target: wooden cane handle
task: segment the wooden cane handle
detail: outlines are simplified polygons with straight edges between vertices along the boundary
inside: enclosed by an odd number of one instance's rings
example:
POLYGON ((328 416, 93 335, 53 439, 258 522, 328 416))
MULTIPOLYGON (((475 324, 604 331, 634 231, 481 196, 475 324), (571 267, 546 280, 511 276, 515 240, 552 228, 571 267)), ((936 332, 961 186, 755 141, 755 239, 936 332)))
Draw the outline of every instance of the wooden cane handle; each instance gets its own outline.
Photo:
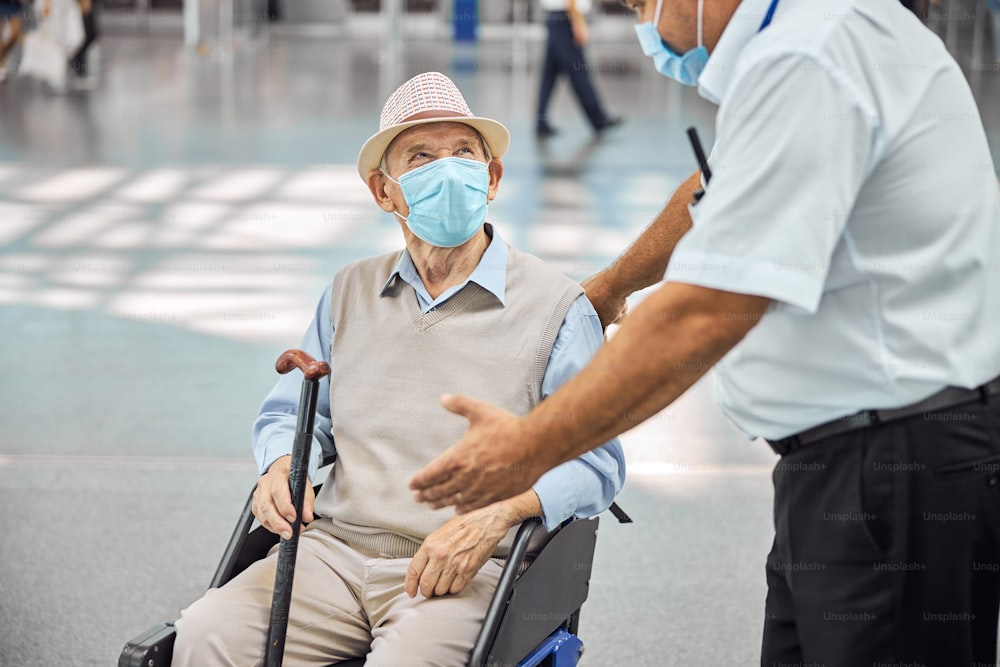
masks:
POLYGON ((278 373, 285 374, 289 372, 294 368, 299 368, 303 373, 306 379, 311 380, 317 380, 329 374, 331 369, 326 362, 316 361, 310 354, 298 349, 290 349, 281 354, 276 362, 275 367, 278 373))

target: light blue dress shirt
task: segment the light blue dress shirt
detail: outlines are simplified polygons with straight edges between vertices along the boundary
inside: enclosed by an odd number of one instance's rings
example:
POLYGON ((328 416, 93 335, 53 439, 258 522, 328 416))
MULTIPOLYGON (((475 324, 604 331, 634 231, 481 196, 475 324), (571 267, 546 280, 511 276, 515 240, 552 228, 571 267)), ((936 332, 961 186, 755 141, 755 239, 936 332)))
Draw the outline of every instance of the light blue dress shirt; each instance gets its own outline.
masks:
MULTIPOLYGON (((601 512, 609 506, 624 483, 625 464, 621 444, 616 437, 604 445, 543 475, 533 487, 541 501, 546 529, 552 530, 570 516, 585 517, 601 512)), ((571 305, 557 335, 542 382, 541 395, 547 397, 586 366, 604 340, 598 315, 586 297, 581 295, 571 305)), ((264 401, 253 427, 254 452, 262 475, 276 459, 291 453, 301 386, 301 378, 297 373, 282 376, 264 401)), ((486 289, 504 304, 508 248, 494 228, 492 241, 478 264, 466 281, 447 290, 436 299, 430 297, 408 252, 404 250, 382 292, 396 275, 413 287, 423 313, 428 312, 444 303, 471 281, 486 289)), ((330 317, 331 286, 324 291, 311 324, 303 337, 300 348, 314 357, 329 362, 333 329, 330 317)), ((324 377, 320 384, 309 477, 314 477, 325 455, 334 451, 329 401, 329 379, 324 377)))

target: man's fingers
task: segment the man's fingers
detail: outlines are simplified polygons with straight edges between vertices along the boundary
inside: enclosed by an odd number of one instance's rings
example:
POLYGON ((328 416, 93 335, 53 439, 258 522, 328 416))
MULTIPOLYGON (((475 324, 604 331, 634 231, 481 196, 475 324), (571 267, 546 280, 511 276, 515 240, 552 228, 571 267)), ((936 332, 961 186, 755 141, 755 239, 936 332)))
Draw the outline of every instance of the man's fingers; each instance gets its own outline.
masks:
POLYGON ((443 493, 437 500, 427 502, 432 509, 439 509, 454 506, 456 514, 465 514, 506 498, 509 494, 500 494, 493 492, 485 492, 481 493, 472 490, 471 486, 461 486, 462 491, 453 493, 443 493))
POLYGON ((406 572, 404 584, 404 590, 409 597, 415 597, 417 593, 421 575, 425 569, 428 559, 423 550, 419 550, 411 560, 406 572))
MULTIPOLYGON (((291 525, 295 520, 296 516, 288 483, 291 456, 287 455, 275 460, 259 480, 253 496, 252 510, 254 515, 266 529, 286 539, 290 539, 292 535, 291 525)), ((307 521, 311 520, 313 495, 311 487, 307 487, 308 492, 304 501, 303 515, 307 521)))
POLYGON ((448 592, 452 594, 459 594, 468 584, 471 580, 474 573, 470 574, 460 574, 462 573, 456 575, 452 582, 448 592))
POLYGON ((440 575, 433 589, 433 595, 438 596, 443 596, 450 593, 455 579, 455 572, 445 571, 440 574, 440 575))
POLYGON ((270 532, 274 533, 287 540, 292 537, 292 528, 290 523, 285 520, 282 516, 275 511, 266 513, 266 522, 261 522, 270 532))
POLYGON ((453 413, 465 417, 470 422, 470 429, 475 427, 482 422, 501 418, 509 413, 491 403, 466 396, 457 394, 442 394, 439 400, 442 406, 453 413))
POLYGON ((270 494, 263 492, 258 496, 256 492, 253 507, 253 514, 264 528, 273 533, 278 534, 288 540, 291 536, 291 525, 282 518, 277 508, 273 503, 270 494))
MULTIPOLYGON (((418 502, 444 502, 449 504, 448 497, 460 491, 468 482, 470 478, 468 456, 459 457, 454 450, 463 444, 464 440, 450 448, 433 460, 413 477, 409 485, 411 489, 418 492, 415 496, 418 502)), ((490 417, 502 415, 503 411, 488 403, 467 396, 454 394, 443 394, 440 398, 441 405, 451 412, 469 419, 470 431, 481 421, 490 417)))
MULTIPOLYGON (((291 498, 291 492, 286 482, 278 485, 274 495, 276 501, 273 506, 273 515, 271 531, 279 535, 286 540, 292 538, 292 527, 296 518, 295 508, 291 498)), ((313 509, 315 494, 311 485, 307 482, 303 499, 302 515, 299 530, 300 534, 303 527, 314 519, 313 509)))
POLYGON ((442 572, 442 564, 439 559, 434 559, 429 556, 425 556, 428 560, 420 574, 418 584, 419 591, 426 597, 433 597, 442 572))
POLYGON ((290 490, 286 480, 282 483, 279 479, 279 483, 271 483, 270 493, 275 507, 282 517, 290 523, 294 521, 296 517, 293 503, 292 502, 290 490))
POLYGON ((472 398, 467 396, 454 394, 443 394, 439 399, 442 406, 451 412, 467 418, 471 422, 475 421, 489 404, 472 398))
POLYGON ((409 488, 417 492, 415 496, 418 502, 436 501, 442 498, 447 494, 453 494, 461 488, 456 482, 462 467, 462 462, 454 453, 453 448, 449 448, 416 473, 409 483, 409 488))
MULTIPOLYGON (((458 495, 465 486, 466 475, 462 473, 447 474, 438 478, 438 481, 425 484, 421 483, 421 477, 424 473, 419 473, 412 480, 410 485, 412 489, 417 489, 414 495, 416 502, 426 502, 434 509, 452 505, 461 500, 458 495)), ((435 460, 424 470, 433 473, 433 467, 441 460, 435 460)))
POLYGON ((440 399, 442 405, 451 412, 466 417, 469 422, 469 429, 461 440, 429 463, 412 478, 409 485, 417 502, 425 502, 435 509, 454 505, 469 510, 483 506, 503 496, 498 496, 492 487, 503 482, 508 473, 502 460, 497 463, 493 444, 499 435, 501 440, 517 420, 516 416, 489 403, 461 395, 443 394, 440 399), (485 488, 490 488, 487 497, 483 497, 485 488))
MULTIPOLYGON (((415 475, 409 483, 409 488, 414 491, 417 502, 435 502, 443 500, 446 495, 453 494, 460 489, 454 478, 463 466, 463 461, 453 454, 453 447, 437 457, 415 475)), ((443 394, 440 398, 441 405, 452 413, 468 418, 470 425, 475 423, 490 405, 467 396, 452 394, 443 394)))
POLYGON ((458 461, 447 451, 432 461, 420 471, 414 475, 409 484, 409 489, 418 492, 418 500, 436 500, 444 488, 454 494, 455 489, 448 486, 457 466, 458 461))

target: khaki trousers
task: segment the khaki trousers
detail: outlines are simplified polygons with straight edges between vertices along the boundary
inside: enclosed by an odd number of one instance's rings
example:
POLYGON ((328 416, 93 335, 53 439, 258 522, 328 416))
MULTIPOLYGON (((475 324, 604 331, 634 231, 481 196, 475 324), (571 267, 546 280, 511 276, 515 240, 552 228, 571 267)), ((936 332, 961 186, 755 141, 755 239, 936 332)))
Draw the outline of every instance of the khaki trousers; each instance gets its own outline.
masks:
MULTIPOLYGON (((286 667, 321 666, 366 655, 366 665, 382 667, 430 667, 465 666, 502 568, 490 559, 460 594, 441 597, 407 597, 403 585, 410 558, 382 558, 373 553, 362 553, 320 529, 306 528, 300 537, 284 660, 286 667)), ((243 667, 262 664, 277 558, 277 547, 265 559, 258 561, 223 587, 211 590, 184 611, 176 624, 177 636, 172 664, 176 666, 226 666, 243 667)))

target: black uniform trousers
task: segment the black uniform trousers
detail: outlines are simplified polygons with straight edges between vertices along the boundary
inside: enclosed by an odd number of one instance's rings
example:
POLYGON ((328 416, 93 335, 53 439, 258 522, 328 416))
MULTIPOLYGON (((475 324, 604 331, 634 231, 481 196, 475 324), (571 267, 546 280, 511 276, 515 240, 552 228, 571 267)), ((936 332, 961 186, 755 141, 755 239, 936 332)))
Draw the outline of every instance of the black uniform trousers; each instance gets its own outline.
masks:
POLYGON ((766 564, 767 593, 761 667, 812 665, 830 667, 985 667, 996 663, 998 606, 1000 599, 1000 397, 994 396, 944 410, 922 414, 828 438, 783 456, 773 473, 775 540, 766 564))

